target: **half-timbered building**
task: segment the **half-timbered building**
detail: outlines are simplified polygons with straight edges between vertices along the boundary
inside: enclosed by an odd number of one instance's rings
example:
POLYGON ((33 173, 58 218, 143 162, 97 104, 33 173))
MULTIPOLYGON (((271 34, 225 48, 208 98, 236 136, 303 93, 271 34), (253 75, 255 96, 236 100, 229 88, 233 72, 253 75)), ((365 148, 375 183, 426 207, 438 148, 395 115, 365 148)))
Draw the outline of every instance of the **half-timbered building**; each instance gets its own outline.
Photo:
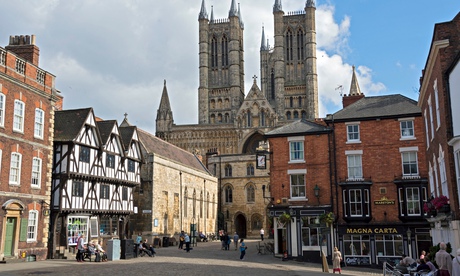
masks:
POLYGON ((83 234, 90 239, 99 239, 124 238, 128 235, 127 231, 130 215, 134 212, 133 197, 133 191, 140 183, 140 167, 142 159, 136 126, 118 127, 117 121, 98 121, 91 107, 84 109, 56 111, 55 126, 53 176, 51 198, 51 226, 54 234, 51 241, 54 255, 58 249, 60 253, 76 245, 78 237, 83 234))

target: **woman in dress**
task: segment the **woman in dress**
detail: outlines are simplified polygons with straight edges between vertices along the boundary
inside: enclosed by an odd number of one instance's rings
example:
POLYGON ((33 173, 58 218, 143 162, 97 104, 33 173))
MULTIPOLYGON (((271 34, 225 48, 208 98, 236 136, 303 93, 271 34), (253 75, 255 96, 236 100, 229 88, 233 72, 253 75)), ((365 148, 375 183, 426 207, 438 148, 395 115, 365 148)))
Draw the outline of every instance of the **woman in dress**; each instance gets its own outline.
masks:
POLYGON ((340 263, 342 259, 342 257, 341 253, 336 246, 335 248, 334 246, 333 261, 333 272, 334 274, 337 270, 340 275, 341 273, 341 268, 340 263))

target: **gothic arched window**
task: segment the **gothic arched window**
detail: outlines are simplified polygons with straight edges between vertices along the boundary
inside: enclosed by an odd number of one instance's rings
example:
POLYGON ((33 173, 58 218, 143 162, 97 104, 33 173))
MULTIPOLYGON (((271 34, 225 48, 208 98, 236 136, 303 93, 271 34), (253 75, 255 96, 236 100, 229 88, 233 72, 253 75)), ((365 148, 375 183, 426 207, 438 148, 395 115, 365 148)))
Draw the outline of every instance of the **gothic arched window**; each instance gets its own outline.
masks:
POLYGON ((287 112, 286 115, 287 120, 290 120, 291 118, 291 112, 287 112))
POLYGON ((247 127, 251 127, 252 123, 252 118, 250 110, 248 110, 247 115, 247 127))
POLYGON ((274 70, 272 67, 271 72, 271 77, 270 81, 271 91, 271 99, 275 99, 275 81, 274 70))
POLYGON ((225 199, 225 203, 231 203, 233 202, 232 189, 230 185, 228 185, 227 187, 226 185, 225 192, 225 199))
POLYGON ((213 67, 213 68, 217 67, 218 56, 217 45, 217 40, 214 36, 211 40, 211 67, 213 67))
POLYGON ((222 53, 222 66, 224 67, 228 66, 228 40, 225 34, 222 39, 222 49, 221 47, 222 53))
POLYGON ((232 175, 232 166, 228 164, 225 166, 225 176, 227 177, 231 177, 232 175))
POLYGON ((301 112, 301 117, 302 119, 306 119, 306 112, 304 111, 301 112))
POLYGON ((247 187, 247 202, 255 202, 255 190, 253 185, 252 184, 247 187))
POLYGON ((294 111, 293 113, 294 117, 294 119, 298 119, 299 117, 298 111, 294 111))
POLYGON ((304 34, 302 30, 300 28, 297 32, 297 59, 299 60, 303 60, 304 58, 304 34))
POLYGON ((293 38, 292 31, 289 29, 286 34, 286 43, 285 48, 286 46, 286 59, 287 61, 291 61, 293 58, 293 38))
POLYGON ((248 176, 254 175, 254 165, 252 164, 248 164, 247 167, 247 175, 250 175, 248 176))
POLYGON ((261 110, 260 115, 260 126, 265 126, 265 114, 264 110, 261 110))

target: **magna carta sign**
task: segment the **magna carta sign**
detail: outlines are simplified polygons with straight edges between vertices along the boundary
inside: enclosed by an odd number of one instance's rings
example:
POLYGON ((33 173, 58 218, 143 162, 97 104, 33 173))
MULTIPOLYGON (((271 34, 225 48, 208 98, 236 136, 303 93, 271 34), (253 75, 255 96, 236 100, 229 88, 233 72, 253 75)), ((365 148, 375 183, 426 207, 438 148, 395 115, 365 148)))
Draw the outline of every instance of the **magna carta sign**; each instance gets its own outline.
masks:
POLYGON ((374 203, 376 205, 395 205, 395 200, 391 200, 387 198, 384 196, 379 200, 375 200, 374 203))

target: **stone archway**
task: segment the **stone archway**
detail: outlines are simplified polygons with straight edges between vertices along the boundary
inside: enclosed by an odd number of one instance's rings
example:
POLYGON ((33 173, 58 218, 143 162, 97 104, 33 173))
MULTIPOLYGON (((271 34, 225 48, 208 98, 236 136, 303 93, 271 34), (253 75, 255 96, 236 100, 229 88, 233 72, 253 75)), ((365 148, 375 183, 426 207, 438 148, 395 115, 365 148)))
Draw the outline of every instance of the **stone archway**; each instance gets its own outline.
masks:
POLYGON ((257 132, 256 132, 249 137, 244 144, 242 151, 243 154, 255 154, 260 142, 265 140, 262 134, 257 132))
POLYGON ((238 234, 240 238, 246 238, 247 234, 247 225, 245 216, 241 214, 240 214, 236 216, 235 221, 235 229, 238 234))

